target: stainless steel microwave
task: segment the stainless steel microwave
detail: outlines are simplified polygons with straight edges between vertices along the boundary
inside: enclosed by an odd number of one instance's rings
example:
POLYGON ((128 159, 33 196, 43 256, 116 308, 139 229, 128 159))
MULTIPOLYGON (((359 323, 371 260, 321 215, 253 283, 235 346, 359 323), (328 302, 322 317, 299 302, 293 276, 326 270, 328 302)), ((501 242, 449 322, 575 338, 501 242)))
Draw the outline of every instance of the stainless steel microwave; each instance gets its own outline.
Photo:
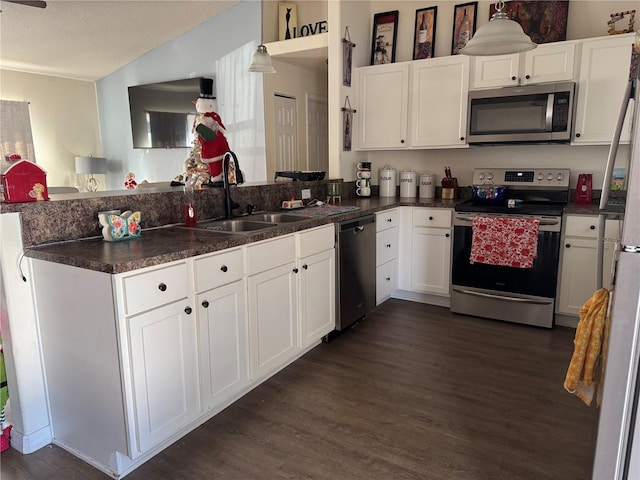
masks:
POLYGON ((574 82, 520 86, 486 90, 469 91, 467 139, 469 144, 530 143, 566 143, 570 142, 573 119, 573 104, 575 88, 574 82))

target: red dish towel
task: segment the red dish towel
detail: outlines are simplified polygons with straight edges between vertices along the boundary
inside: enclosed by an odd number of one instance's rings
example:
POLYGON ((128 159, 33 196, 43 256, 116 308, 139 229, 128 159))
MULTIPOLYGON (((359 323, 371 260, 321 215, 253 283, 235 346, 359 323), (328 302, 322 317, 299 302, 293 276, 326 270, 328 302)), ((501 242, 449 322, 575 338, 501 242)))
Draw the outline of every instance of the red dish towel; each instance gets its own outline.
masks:
POLYGON ((477 216, 473 218, 472 231, 472 243, 470 259, 471 264, 475 262, 493 265, 507 266, 517 268, 532 268, 534 260, 537 256, 537 247, 539 223, 538 219, 496 217, 487 217, 477 216))

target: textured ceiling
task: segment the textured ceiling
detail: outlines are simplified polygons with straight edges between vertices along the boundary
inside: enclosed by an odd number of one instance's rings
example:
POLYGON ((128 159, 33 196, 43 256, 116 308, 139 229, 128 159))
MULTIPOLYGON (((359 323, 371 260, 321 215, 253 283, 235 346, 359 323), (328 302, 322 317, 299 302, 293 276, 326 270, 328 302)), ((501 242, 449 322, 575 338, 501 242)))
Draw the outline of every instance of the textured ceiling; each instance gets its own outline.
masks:
POLYGON ((223 11, 238 3, 238 1, 200 0, 176 0, 168 1, 146 0, 48 0, 44 9, 0 1, 0 68, 86 80, 96 80, 109 74, 156 47, 166 43, 223 11))

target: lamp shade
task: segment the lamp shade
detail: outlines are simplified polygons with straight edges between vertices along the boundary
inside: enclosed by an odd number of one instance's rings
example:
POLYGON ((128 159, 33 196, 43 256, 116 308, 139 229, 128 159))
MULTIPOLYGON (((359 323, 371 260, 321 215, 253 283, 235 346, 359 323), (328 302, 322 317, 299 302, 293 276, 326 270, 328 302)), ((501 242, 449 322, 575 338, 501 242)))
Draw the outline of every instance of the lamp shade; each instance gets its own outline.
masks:
POLYGON ((266 46, 262 44, 258 46, 256 51, 253 55, 251 63, 248 69, 249 72, 262 73, 275 73, 276 71, 272 63, 271 58, 268 53, 266 46))
POLYGON ((106 158, 98 157, 75 157, 75 169, 76 173, 81 174, 107 174, 107 165, 106 158))
POLYGON ((508 18, 507 14, 501 11, 505 3, 498 2, 497 10, 488 23, 480 27, 478 30, 468 42, 460 51, 461 54, 472 56, 485 56, 509 54, 523 52, 536 48, 538 45, 531 41, 530 37, 525 34, 521 26, 516 22, 508 18))

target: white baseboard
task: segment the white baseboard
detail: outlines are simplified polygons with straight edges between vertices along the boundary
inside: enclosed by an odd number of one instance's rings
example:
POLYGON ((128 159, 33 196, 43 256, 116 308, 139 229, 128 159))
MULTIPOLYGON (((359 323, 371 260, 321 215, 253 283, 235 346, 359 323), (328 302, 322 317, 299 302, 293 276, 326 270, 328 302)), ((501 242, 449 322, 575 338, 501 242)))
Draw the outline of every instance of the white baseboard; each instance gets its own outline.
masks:
POLYGON ((29 454, 52 443, 52 435, 50 427, 46 426, 38 431, 25 435, 13 428, 11 432, 11 446, 23 454, 29 454))
POLYGON ((411 301, 444 307, 450 308, 450 297, 448 296, 429 294, 404 290, 397 290, 392 293, 391 297, 394 298, 411 301))

